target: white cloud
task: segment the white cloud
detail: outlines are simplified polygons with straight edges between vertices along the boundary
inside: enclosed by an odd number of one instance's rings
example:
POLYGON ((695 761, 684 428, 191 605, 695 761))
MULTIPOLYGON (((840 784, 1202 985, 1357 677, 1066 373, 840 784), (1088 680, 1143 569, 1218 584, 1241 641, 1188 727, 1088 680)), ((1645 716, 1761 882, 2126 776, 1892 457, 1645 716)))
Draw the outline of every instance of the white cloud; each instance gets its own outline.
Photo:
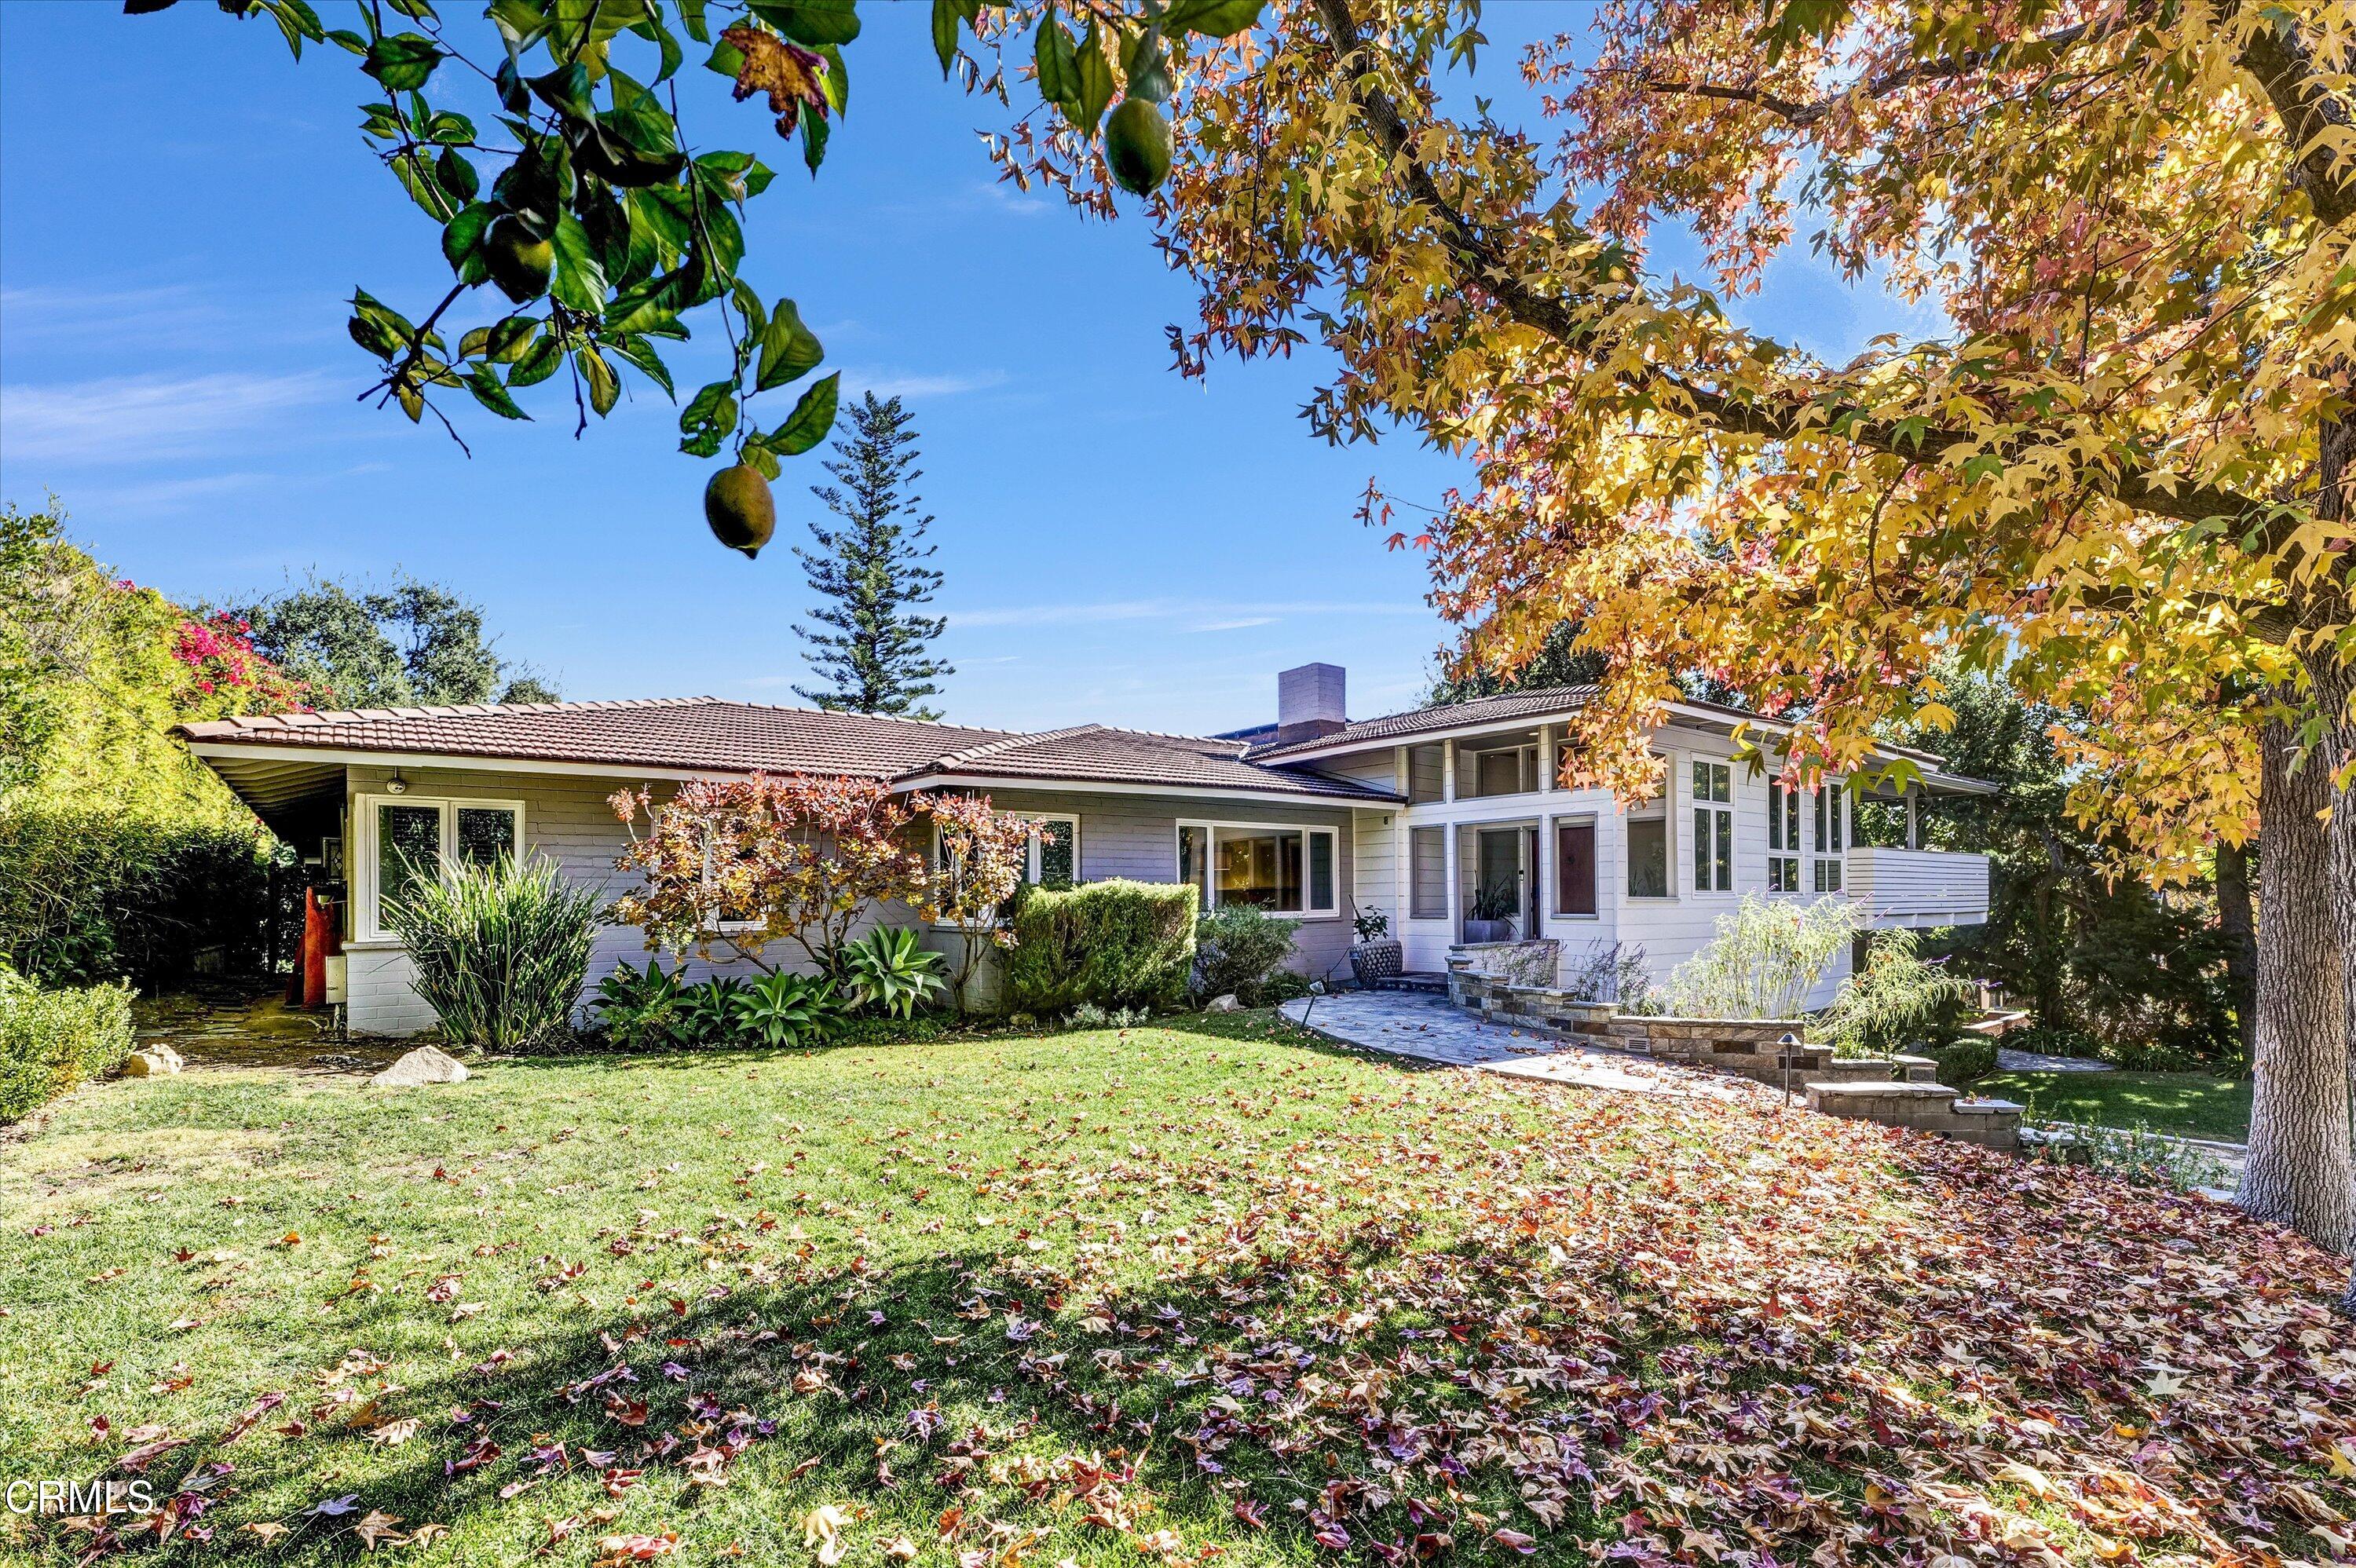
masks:
POLYGON ((891 373, 848 368, 843 371, 846 389, 850 393, 872 392, 880 398, 939 398, 991 389, 1005 384, 1009 379, 1004 372, 993 370, 963 375, 949 374, 929 375, 891 373))
POLYGON ((1235 602, 1162 600, 1127 600, 1093 603, 1057 603, 947 612, 953 627, 1044 625, 1215 617, 1215 622, 1194 629, 1220 630, 1268 624, 1283 617, 1331 615, 1427 617, 1430 613, 1420 602, 1235 602))
POLYGON ((316 404, 327 396, 331 379, 315 371, 280 376, 220 373, 184 377, 151 376, 122 377, 71 383, 0 385, 0 446, 13 464, 33 460, 59 463, 102 461, 112 465, 209 449, 227 435, 287 410, 316 404))
POLYGON ((1275 624, 1279 617, 1265 615, 1241 617, 1214 621, 1188 628, 1192 632, 1199 634, 1232 631, 1275 624))

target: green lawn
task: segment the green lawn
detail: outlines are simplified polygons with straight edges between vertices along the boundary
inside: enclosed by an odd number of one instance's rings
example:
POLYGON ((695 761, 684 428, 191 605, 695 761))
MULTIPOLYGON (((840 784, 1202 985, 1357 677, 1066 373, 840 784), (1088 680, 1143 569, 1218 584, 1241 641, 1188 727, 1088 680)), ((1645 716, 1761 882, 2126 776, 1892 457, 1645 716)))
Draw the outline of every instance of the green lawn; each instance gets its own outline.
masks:
POLYGON ((2233 1081, 2204 1074, 2115 1071, 2099 1073, 2026 1072, 1996 1074, 1975 1083, 1974 1092, 2024 1102, 2038 1117, 2128 1128, 2143 1124, 2158 1132, 2235 1142, 2246 1142, 2253 1089, 2248 1080, 2233 1081))
POLYGON ((2356 1354, 2326 1307, 2344 1266, 2222 1206, 1766 1104, 1602 1094, 1350 1057, 1250 1013, 1183 1027, 874 1049, 490 1062, 465 1085, 392 1093, 262 1067, 91 1085, 0 1152, 0 1447, 9 1477, 144 1477, 174 1501, 167 1532, 121 1520, 107 1532, 0 1513, 0 1559, 59 1564, 130 1549, 177 1562, 342 1563, 371 1549, 415 1563, 753 1563, 991 1568, 1432 1559, 1587 1564, 1607 1541, 1637 1563, 1955 1554, 1994 1562, 1990 1541, 2088 1563, 2163 1552, 2329 1555, 2308 1525, 2356 1509, 2331 1445, 2356 1456, 2356 1354))

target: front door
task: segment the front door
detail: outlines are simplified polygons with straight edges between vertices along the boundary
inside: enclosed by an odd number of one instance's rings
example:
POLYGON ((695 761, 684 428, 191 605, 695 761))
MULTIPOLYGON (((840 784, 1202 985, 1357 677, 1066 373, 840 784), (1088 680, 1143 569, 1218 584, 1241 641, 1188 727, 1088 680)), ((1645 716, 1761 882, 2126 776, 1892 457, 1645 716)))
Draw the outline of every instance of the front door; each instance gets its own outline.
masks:
POLYGON ((1522 830, 1511 828, 1481 830, 1477 836, 1477 889, 1487 894, 1489 890, 1499 890, 1482 904, 1484 911, 1494 908, 1515 920, 1516 935, 1527 932, 1528 878, 1524 875, 1522 830))

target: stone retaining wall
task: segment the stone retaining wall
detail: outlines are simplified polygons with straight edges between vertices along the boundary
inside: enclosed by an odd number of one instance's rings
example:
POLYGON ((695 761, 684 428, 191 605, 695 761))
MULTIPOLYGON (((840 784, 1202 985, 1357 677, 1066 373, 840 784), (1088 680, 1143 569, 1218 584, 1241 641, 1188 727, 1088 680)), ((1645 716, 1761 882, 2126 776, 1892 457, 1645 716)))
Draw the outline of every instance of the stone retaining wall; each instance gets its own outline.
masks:
POLYGON ((1936 1062, 1921 1056, 1839 1058, 1826 1045, 1806 1042, 1802 1021, 1707 1019, 1620 1014, 1615 1005, 1572 995, 1553 987, 1518 983, 1514 976, 1528 972, 1537 943, 1483 944, 1452 952, 1448 960, 1450 999, 1495 1023, 1743 1077, 1772 1087, 1806 1093, 1808 1109, 1953 1136, 2009 1151, 2019 1148, 2021 1106, 2007 1101, 1971 1101, 1935 1081, 1936 1062))

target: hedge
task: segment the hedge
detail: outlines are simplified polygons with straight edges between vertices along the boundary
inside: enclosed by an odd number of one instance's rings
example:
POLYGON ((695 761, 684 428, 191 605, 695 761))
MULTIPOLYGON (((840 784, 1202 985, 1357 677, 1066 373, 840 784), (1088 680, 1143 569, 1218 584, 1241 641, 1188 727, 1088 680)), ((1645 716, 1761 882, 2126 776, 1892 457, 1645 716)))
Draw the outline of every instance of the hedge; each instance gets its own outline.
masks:
POLYGON ((1012 922, 1016 944, 1005 955, 1005 997, 1011 1009, 1052 1017, 1087 1002, 1106 1008, 1172 1007, 1183 999, 1194 955, 1194 923, 1198 892, 1192 886, 1110 880, 1058 891, 1025 889, 1018 896, 1012 922))
POLYGON ((77 988, 42 988, 0 962, 0 1123, 16 1121, 92 1075, 113 1070, 130 1052, 133 1042, 130 1005, 132 991, 128 986, 108 985, 77 988))

